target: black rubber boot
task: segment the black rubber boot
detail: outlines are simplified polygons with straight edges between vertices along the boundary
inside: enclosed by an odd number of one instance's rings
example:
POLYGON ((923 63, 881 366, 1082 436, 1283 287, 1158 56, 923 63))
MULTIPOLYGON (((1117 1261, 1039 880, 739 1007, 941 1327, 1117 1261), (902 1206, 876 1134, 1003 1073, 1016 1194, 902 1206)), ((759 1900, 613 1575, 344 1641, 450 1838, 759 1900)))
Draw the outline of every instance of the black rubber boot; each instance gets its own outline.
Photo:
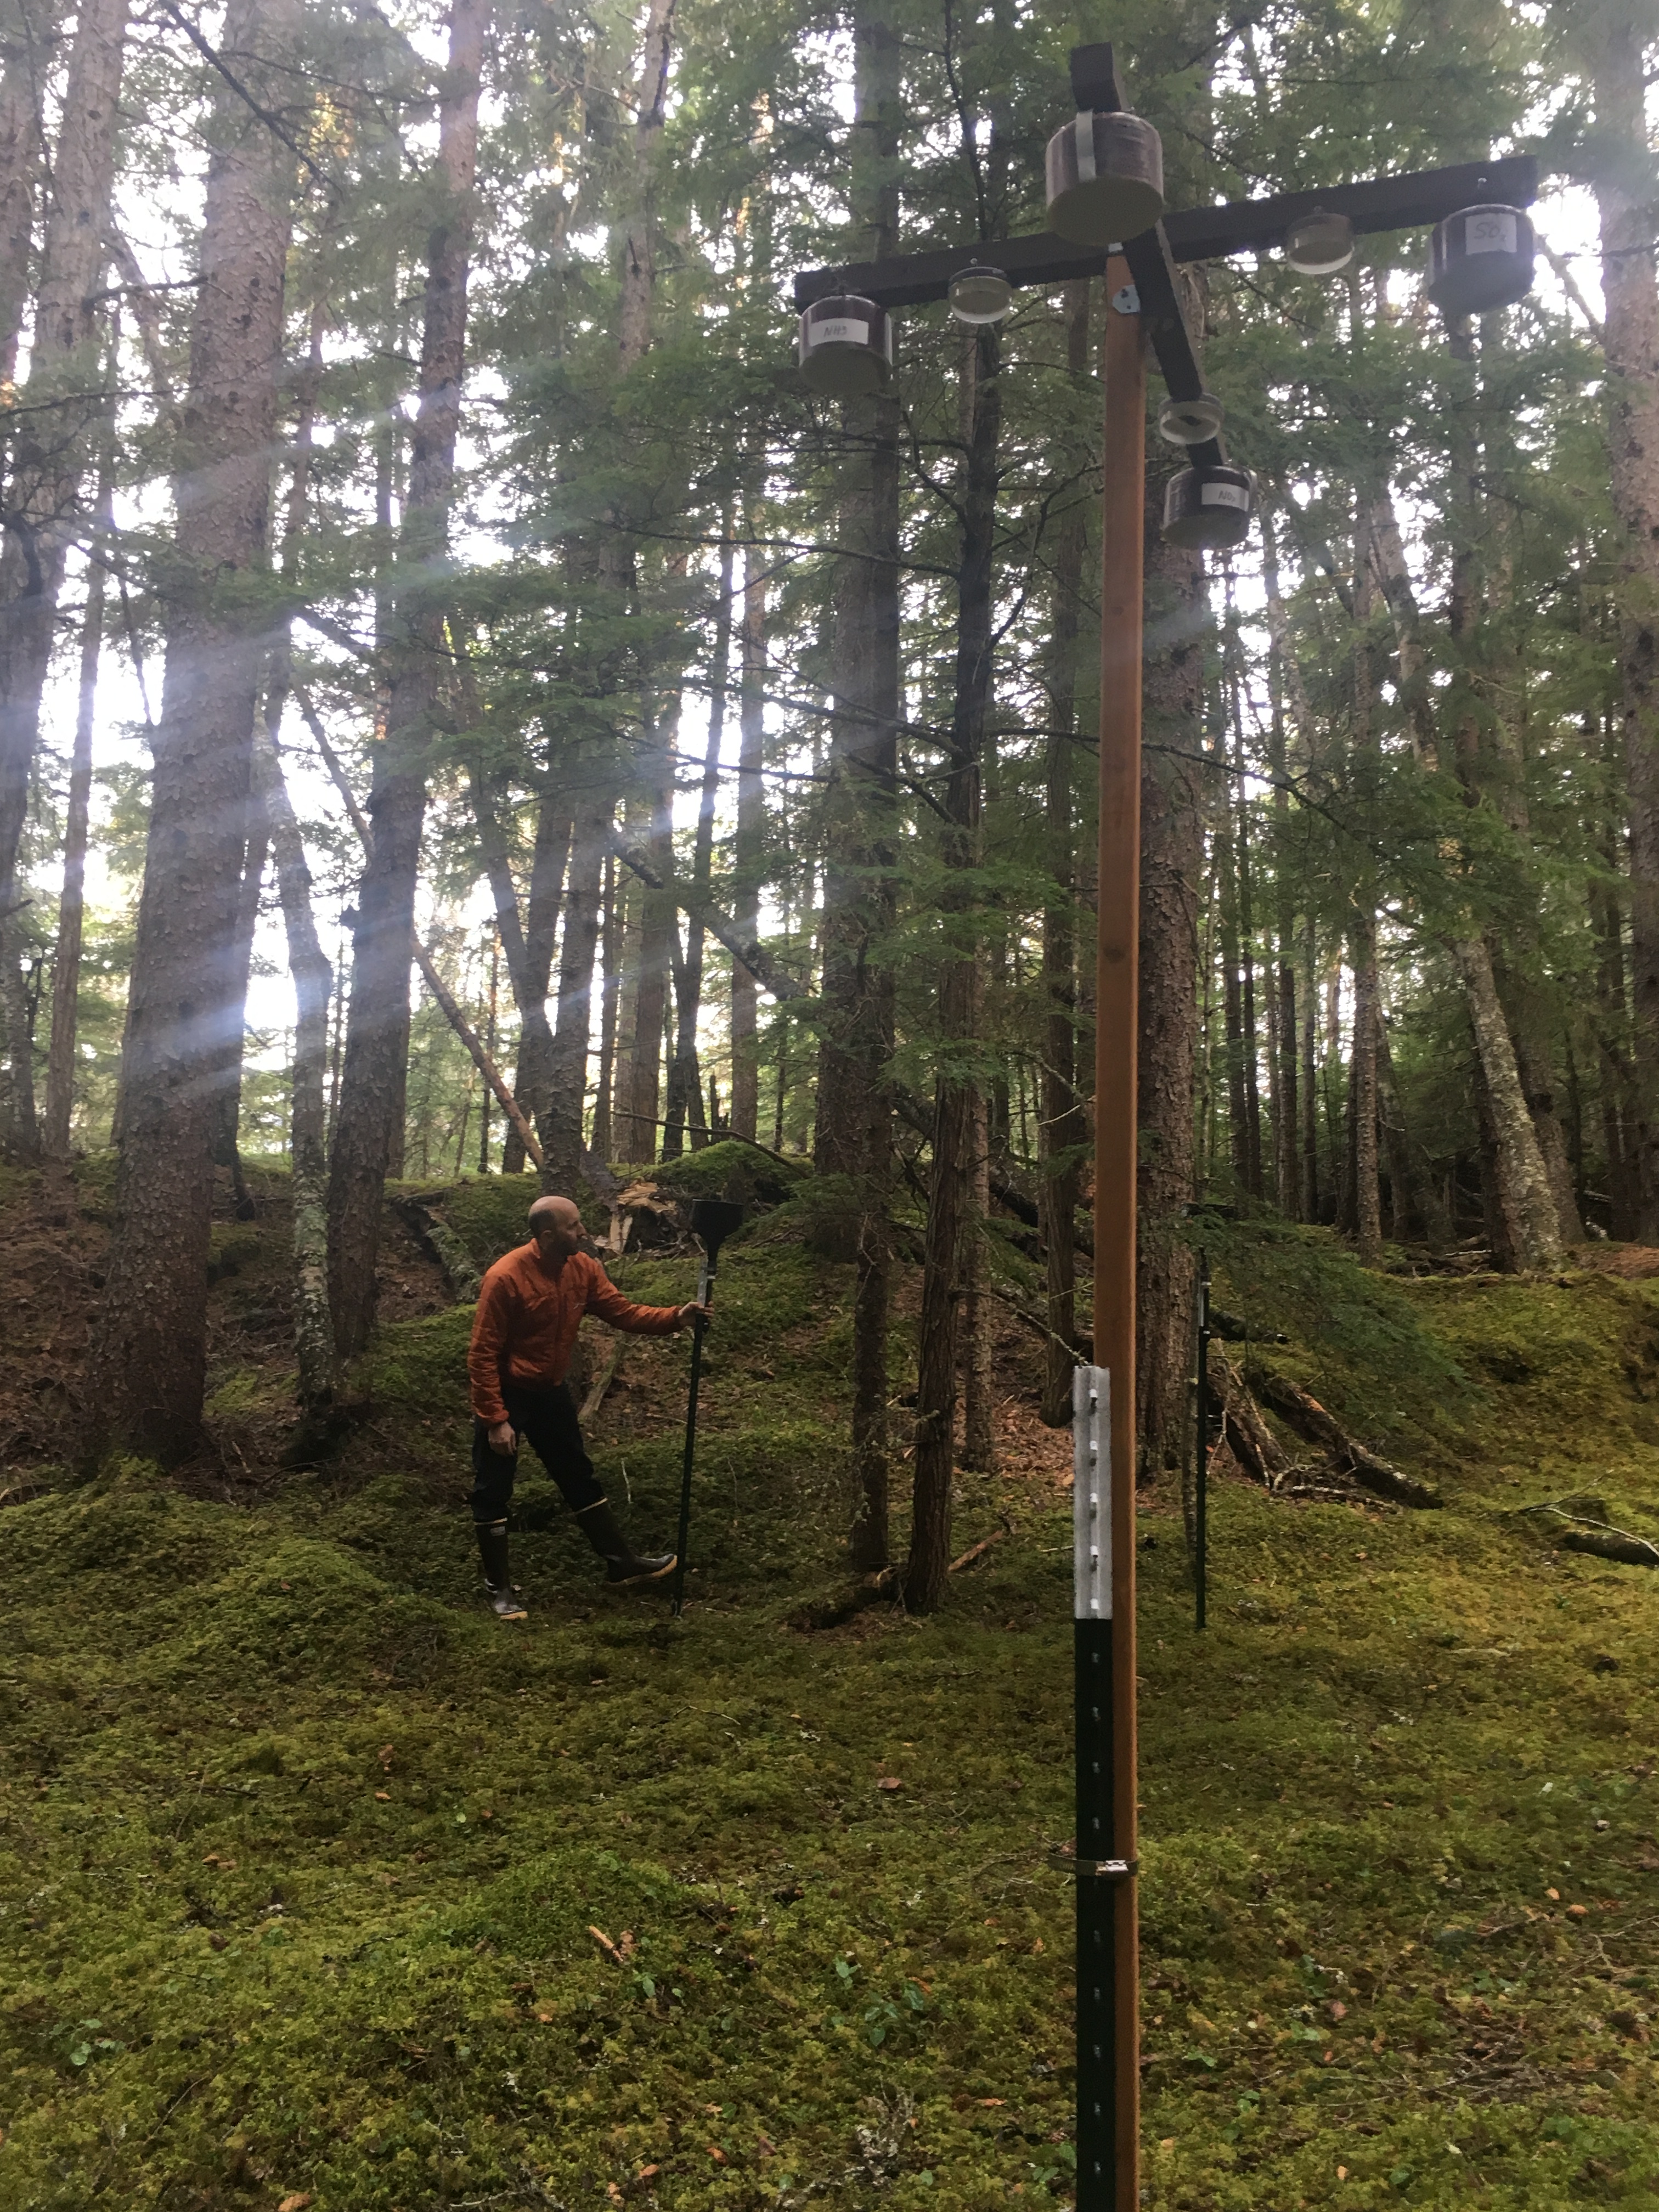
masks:
POLYGON ((605 1560, 608 1585, 617 1588, 638 1585, 659 1580, 668 1575, 677 1565, 677 1553, 642 1556, 635 1553, 618 1526, 607 1501, 602 1500, 579 1511, 576 1517, 594 1549, 605 1560))
POLYGON ((487 1597, 493 1611, 502 1620, 517 1620, 527 1618, 527 1611, 511 1581, 507 1522, 503 1522, 476 1524, 484 1573, 487 1597))

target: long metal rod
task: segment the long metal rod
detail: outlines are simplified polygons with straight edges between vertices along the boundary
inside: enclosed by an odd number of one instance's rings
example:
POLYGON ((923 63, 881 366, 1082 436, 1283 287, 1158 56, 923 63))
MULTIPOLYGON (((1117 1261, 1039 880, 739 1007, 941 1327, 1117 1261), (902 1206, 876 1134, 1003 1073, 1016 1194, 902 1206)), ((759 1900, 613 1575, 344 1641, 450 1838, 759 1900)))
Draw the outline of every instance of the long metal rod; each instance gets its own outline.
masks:
POLYGON ((1146 336, 1140 317, 1113 304, 1130 283, 1127 261, 1114 256, 1107 270, 1101 652, 1093 1335, 1095 1362, 1109 1370, 1112 1614, 1110 1633, 1111 1858, 1130 1870, 1111 1884, 1114 2014, 1115 2212, 1138 2212, 1139 2111, 1135 1651, 1135 1377, 1138 967, 1146 391, 1146 336))

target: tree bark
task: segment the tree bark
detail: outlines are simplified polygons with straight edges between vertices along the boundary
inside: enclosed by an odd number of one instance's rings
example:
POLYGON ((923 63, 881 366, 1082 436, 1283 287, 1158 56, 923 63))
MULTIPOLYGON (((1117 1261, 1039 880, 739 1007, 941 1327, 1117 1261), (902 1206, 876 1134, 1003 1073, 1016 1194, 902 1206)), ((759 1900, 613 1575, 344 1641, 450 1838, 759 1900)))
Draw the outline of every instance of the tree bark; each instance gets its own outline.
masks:
MULTIPOLYGON (((270 470, 283 349, 284 270, 291 229, 294 158, 288 147, 228 89, 216 100, 191 349, 191 388, 181 422, 175 496, 178 530, 166 589, 167 663, 129 1007, 122 1143, 118 1164, 109 1272, 88 1362, 89 1441, 176 1462, 198 1444, 205 1370, 207 1267, 212 1187, 213 1095, 235 920, 263 628, 248 601, 266 555, 270 470)), ((268 105, 288 106, 296 81, 288 69, 298 14, 283 0, 252 0, 233 11, 225 37, 268 105)))
POLYGON ((1465 987, 1503 1174, 1514 1213, 1516 1263, 1523 1272, 1551 1271, 1561 1266, 1563 1251, 1557 1206, 1522 1088, 1512 1040, 1499 1002, 1490 953, 1482 939, 1470 937, 1453 943, 1451 950, 1465 987))
MULTIPOLYGON (((538 1121, 546 1110, 552 1032, 546 1015, 559 916, 573 830, 570 801, 561 785, 560 762, 550 747, 533 844, 529 890, 521 937, 522 956, 516 973, 509 962, 509 975, 522 1026, 514 1088, 528 1117, 538 1121)), ((497 826, 498 858, 489 861, 492 891, 500 914, 505 899, 517 910, 511 872, 497 826)), ((516 1128, 509 1127, 503 1171, 522 1172, 525 1157, 516 1128)))
POLYGON ((652 871, 662 888, 647 884, 642 896, 630 1061, 630 1159, 648 1163, 657 1158, 660 1130, 662 1060, 670 973, 678 931, 673 898, 667 886, 673 874, 672 757, 678 742, 679 705, 678 693, 655 732, 644 763, 643 783, 650 816, 646 850, 652 871))
MULTIPOLYGON (((16 414, 3 554, 0 554, 0 1024, 7 1078, 0 1091, 0 1149, 24 1163, 39 1158, 33 1047, 19 956, 28 933, 20 902, 17 862, 67 554, 82 524, 79 503, 94 433, 106 414, 96 295, 105 258, 129 0, 83 0, 70 59, 60 131, 52 167, 52 195, 25 394, 16 414)), ((10 220, 0 236, 0 278, 17 276, 16 254, 36 155, 33 128, 12 109, 9 150, 15 166, 0 175, 0 211, 10 220)), ((15 354, 15 303, 0 300, 6 312, 8 345, 15 354)))
MULTIPOLYGON (((708 726, 694 847, 693 884, 700 901, 706 904, 712 896, 714 826, 726 704, 733 592, 734 549, 728 517, 721 546, 708 726)), ((680 989, 677 994, 677 1028, 673 1065, 671 1068, 664 1158, 678 1154, 682 1134, 703 1126, 697 1035, 702 1005, 706 931, 696 914, 689 915, 680 989)))
MULTIPOLYGON (((87 564, 76 723, 66 815, 64 880, 60 896, 58 933, 53 963, 53 993, 43 1148, 47 1158, 65 1161, 70 1155, 79 984, 84 921, 84 888, 97 684, 104 629, 105 573, 101 562, 94 556, 87 564)), ((106 447, 94 511, 95 532, 106 535, 112 526, 110 459, 106 447)))
POLYGON ((995 1304, 988 1288, 985 1225, 990 1212, 990 1103, 982 1090, 974 1094, 968 1207, 961 1302, 962 1329, 965 1355, 963 1465, 982 1474, 994 1474, 998 1462, 995 1437, 993 1329, 995 1304))
POLYGON ((41 146, 38 58, 25 49, 12 48, 0 64, 0 384, 11 385, 15 379, 21 335, 28 300, 30 258, 41 167, 41 146))
POLYGON ((593 973, 598 947, 601 880, 611 834, 611 803, 609 788, 592 793, 579 816, 574 841, 559 965, 556 1024, 550 1066, 550 1103, 546 1115, 543 1187, 548 1191, 574 1197, 583 1173, 584 1126, 593 973))
POLYGON ((368 811, 374 832, 353 922, 353 979, 341 1103, 330 1175, 330 1294, 338 1356, 350 1359, 365 1350, 374 1325, 383 1191, 401 1113, 410 1030, 409 969, 428 763, 441 687, 446 671, 444 581, 465 354, 481 67, 490 0, 453 0, 447 60, 439 104, 439 149, 430 188, 437 209, 428 245, 418 413, 413 427, 398 565, 402 575, 393 610, 385 737, 376 748, 368 811))
MULTIPOLYGON (((746 508, 747 545, 740 635, 739 742, 733 920, 746 939, 759 936, 759 884, 763 866, 764 801, 762 774, 764 732, 764 696, 767 678, 767 582, 758 538, 761 525, 759 501, 751 498, 746 508)), ((757 1001, 754 980, 741 963, 732 963, 731 984, 732 1123, 733 1135, 753 1141, 758 1134, 759 1080, 757 1001)))
MULTIPOLYGON (((904 1579, 906 1607, 919 1613, 933 1610, 942 1596, 949 1563, 960 1291, 965 1235, 972 1233, 969 1183, 975 1115, 972 1055, 976 1033, 978 965, 971 892, 959 881, 945 890, 941 976, 939 990, 933 1158, 921 1294, 912 1534, 904 1579)), ((993 563, 1000 407, 999 334, 994 325, 975 332, 968 449, 963 475, 955 684, 948 757, 944 858, 948 875, 961 878, 977 866, 981 845, 981 772, 993 687, 993 563)))
POLYGON ((295 1328, 299 1399, 303 1413, 313 1414, 331 1402, 335 1384, 334 1338, 328 1297, 325 1127, 325 1084, 329 1011, 334 978, 316 931, 308 862, 288 793, 274 727, 267 721, 257 748, 256 761, 273 848, 296 1004, 291 1109, 292 1245, 295 1272, 295 1328))
POLYGON ((1351 956, 1355 980, 1351 1091, 1351 1152, 1353 1165, 1353 1210, 1358 1255, 1363 1266, 1377 1267, 1382 1262, 1382 1243, 1379 1185, 1377 1054, 1381 1020, 1380 990, 1374 922, 1368 915, 1356 924, 1351 934, 1351 956))
MULTIPOLYGON (((891 1294, 891 1104, 889 1087, 896 992, 889 942, 895 911, 896 798, 900 696, 899 403, 891 393, 845 402, 834 626, 834 706, 823 813, 821 1018, 813 1152, 819 1173, 846 1177, 855 1280, 853 1358, 851 1565, 865 1573, 885 1566, 889 1553, 888 1330, 891 1294)), ((891 255, 898 241, 897 145, 901 124, 901 41, 882 0, 858 0, 853 13, 854 115, 849 142, 851 247, 861 258, 891 255)), ((949 1465, 954 1402, 954 1371, 944 1389, 944 1454, 949 1465)), ((780 1046, 776 1127, 782 1129, 787 1033, 780 1046)), ((949 1553, 942 1555, 922 1604, 936 1603, 949 1553)), ((757 775, 751 805, 757 830, 761 809, 757 775)), ((760 765, 758 707, 753 763, 760 765)))
MULTIPOLYGON (((495 923, 521 1024, 514 1091, 526 1116, 544 1128, 549 1097, 553 1038, 546 1011, 556 925, 572 829, 568 798, 557 790, 551 761, 538 814, 526 920, 521 921, 506 839, 481 759, 469 762, 468 781, 481 852, 494 902, 495 923)), ((526 1152, 517 1124, 509 1121, 503 1154, 503 1173, 522 1173, 526 1152)))
POLYGON ((599 1075, 591 1137, 591 1152, 599 1162, 608 1165, 613 1150, 612 1104, 616 1057, 620 965, 619 897, 614 853, 607 849, 605 860, 600 922, 601 1004, 599 1075))
POLYGON ((1306 955, 1300 1042, 1301 1071, 1301 1116, 1298 1189, 1300 1219, 1311 1224, 1321 1218, 1318 1170, 1317 998, 1316 940, 1315 925, 1310 916, 1305 923, 1306 955))
POLYGON ((1160 643, 1147 656, 1144 688, 1139 939, 1136 1387, 1140 1464, 1153 1468, 1178 1463, 1185 1432, 1194 1273, 1194 1255, 1178 1234, 1186 1207, 1196 1196, 1194 1102, 1198 1035, 1199 908, 1204 873, 1205 772, 1199 761, 1204 719, 1204 637, 1209 612, 1201 555, 1163 541, 1160 488, 1150 473, 1146 517, 1146 636, 1160 643))
POLYGON ((1649 133, 1645 113, 1646 53, 1643 23, 1633 9, 1586 9, 1582 26, 1592 42, 1591 70, 1601 168, 1594 181, 1599 215, 1613 506, 1620 539, 1620 653, 1630 844, 1633 1072, 1639 1118, 1634 1135, 1640 1240, 1659 1243, 1659 301, 1650 204, 1649 133))

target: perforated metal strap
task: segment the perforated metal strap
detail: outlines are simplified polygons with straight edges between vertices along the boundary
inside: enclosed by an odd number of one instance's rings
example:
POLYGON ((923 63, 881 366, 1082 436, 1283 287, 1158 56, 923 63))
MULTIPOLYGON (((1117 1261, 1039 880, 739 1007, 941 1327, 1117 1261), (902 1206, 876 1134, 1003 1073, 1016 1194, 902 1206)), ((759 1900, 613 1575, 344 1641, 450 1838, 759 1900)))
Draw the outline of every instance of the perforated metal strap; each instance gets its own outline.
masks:
POLYGON ((1074 1370, 1073 1394, 1074 1495, 1074 1617, 1079 1620, 1109 1620, 1112 1615, 1109 1440, 1109 1376, 1105 1369, 1081 1365, 1074 1370))

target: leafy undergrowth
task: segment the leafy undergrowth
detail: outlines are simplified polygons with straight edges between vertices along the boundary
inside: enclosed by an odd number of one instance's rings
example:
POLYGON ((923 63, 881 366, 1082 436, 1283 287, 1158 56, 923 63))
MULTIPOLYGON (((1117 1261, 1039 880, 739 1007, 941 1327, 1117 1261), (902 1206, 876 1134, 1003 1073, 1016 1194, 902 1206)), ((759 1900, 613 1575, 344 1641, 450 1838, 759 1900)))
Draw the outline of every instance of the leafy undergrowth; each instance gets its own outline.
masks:
MULTIPOLYGON (((465 1313, 439 1311, 392 1325, 368 1366, 378 1411, 328 1467, 226 1497, 129 1465, 92 1487, 53 1489, 0 1514, 3 1740, 0 2207, 356 2212, 467 2206, 1000 2207, 1071 2198, 1071 1891, 1054 1857, 1071 1835, 1068 1448, 1030 1421, 1020 1346, 1006 1343, 1006 1474, 962 1479, 958 1547, 995 1536, 927 1622, 877 1610, 815 1635, 793 1625, 802 1603, 838 1586, 851 1273, 810 1255, 786 1206, 726 1247, 703 1412, 690 1605, 676 1626, 662 1597, 608 1599, 548 1483, 527 1480, 515 1560, 533 1616, 506 1629, 480 1611, 463 1506, 465 1313)), ((1550 1548, 1511 1508, 1592 1488, 1633 1528, 1659 1534, 1654 1307, 1647 1285, 1574 1276, 1544 1286, 1439 1282, 1401 1288, 1402 1313, 1455 1382, 1390 1454, 1445 1484, 1442 1513, 1287 1504, 1230 1484, 1214 1499, 1211 1628, 1195 1637, 1174 1498, 1146 1494, 1141 1551, 1146 2203, 1158 2208, 1540 2207, 1653 2201, 1656 1879, 1651 1577, 1550 1548)), ((592 1431, 604 1476, 641 1538, 672 1528, 685 1347, 634 1340, 592 1431)), ((1334 1339, 1281 1352, 1379 1437, 1392 1401, 1362 1343, 1334 1339)), ((685 1296, 694 1262, 669 1256, 620 1268, 632 1296, 685 1296)), ((459 1234, 490 1237, 503 1195, 449 1206, 459 1234)), ((260 1367, 235 1404, 250 1443, 270 1386, 260 1367)))

